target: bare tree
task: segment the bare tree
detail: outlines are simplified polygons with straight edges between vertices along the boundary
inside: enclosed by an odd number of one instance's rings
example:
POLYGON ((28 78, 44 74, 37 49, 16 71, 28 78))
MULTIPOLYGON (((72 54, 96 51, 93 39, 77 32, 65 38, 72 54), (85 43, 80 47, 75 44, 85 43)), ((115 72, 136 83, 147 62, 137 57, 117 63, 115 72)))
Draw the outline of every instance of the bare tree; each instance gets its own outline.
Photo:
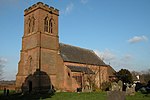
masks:
POLYGON ((137 76, 137 75, 141 75, 141 73, 136 71, 132 71, 131 74, 137 76))
POLYGON ((82 79, 83 83, 82 85, 83 91, 85 88, 91 91, 94 89, 95 89, 96 84, 96 80, 95 79, 98 72, 96 71, 98 70, 92 70, 91 67, 93 66, 89 65, 86 65, 87 68, 85 73, 83 73, 83 81, 82 79), (90 70, 89 71, 89 69, 90 69, 90 70))
POLYGON ((144 78, 145 83, 149 83, 147 82, 150 81, 150 69, 146 70, 148 71, 142 71, 142 74, 144 78))
POLYGON ((89 83, 90 89, 92 90, 96 88, 97 87, 98 87, 96 84, 96 78, 99 71, 98 72, 98 68, 93 69, 95 70, 91 70, 94 72, 92 74, 90 73, 87 74, 87 80, 89 83))
POLYGON ((91 90, 100 89, 103 87, 101 86, 104 81, 104 77, 105 69, 101 68, 100 66, 98 67, 95 66, 95 67, 88 65, 86 66, 91 69, 93 72, 94 73, 89 73, 89 71, 86 75, 86 79, 89 84, 89 87, 91 90))
POLYGON ((4 68, 7 61, 6 59, 2 58, 0 58, 0 80, 4 79, 3 78, 3 68, 4 68))
POLYGON ((3 70, 3 66, 1 64, 0 67, 0 80, 4 79, 2 78, 3 72, 2 68, 3 70))

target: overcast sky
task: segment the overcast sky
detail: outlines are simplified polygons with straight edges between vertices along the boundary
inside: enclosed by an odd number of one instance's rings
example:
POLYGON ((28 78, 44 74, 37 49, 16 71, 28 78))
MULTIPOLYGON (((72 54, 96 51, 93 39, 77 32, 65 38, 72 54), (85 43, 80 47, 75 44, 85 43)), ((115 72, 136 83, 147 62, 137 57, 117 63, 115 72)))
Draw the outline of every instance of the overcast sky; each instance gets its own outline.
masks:
POLYGON ((60 42, 77 46, 85 48, 94 50, 101 58, 107 64, 109 64, 117 71, 123 68, 125 69, 139 71, 150 69, 150 0, 0 0, 0 64, 4 66, 4 79, 10 80, 15 78, 18 68, 18 64, 20 57, 21 44, 24 29, 24 14, 24 10, 30 6, 40 1, 54 7, 55 8, 59 9, 60 13, 59 20, 59 28, 60 42))

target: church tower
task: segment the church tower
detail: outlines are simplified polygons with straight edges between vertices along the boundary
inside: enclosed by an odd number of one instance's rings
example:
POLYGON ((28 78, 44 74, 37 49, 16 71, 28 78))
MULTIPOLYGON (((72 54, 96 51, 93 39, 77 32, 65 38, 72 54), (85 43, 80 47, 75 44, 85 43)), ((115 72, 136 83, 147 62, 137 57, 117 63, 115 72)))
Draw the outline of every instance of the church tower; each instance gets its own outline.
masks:
POLYGON ((59 46, 58 25, 58 20, 59 12, 58 10, 48 6, 48 5, 41 3, 43 2, 37 2, 39 3, 35 4, 24 11, 24 34, 22 38, 22 49, 20 55, 20 60, 18 64, 18 72, 16 76, 16 88, 17 90, 30 91, 28 92, 35 91, 39 91, 43 89, 46 90, 52 89, 54 87, 58 88, 62 88, 64 83, 64 70, 63 61, 59 54, 59 46))

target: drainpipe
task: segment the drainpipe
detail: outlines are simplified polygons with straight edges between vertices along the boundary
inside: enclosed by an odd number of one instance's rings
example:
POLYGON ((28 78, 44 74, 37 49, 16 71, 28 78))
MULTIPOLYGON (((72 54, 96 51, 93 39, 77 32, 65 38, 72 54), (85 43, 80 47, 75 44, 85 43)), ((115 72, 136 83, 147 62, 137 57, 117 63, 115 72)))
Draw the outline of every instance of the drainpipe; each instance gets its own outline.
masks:
POLYGON ((101 81, 100 70, 100 65, 99 67, 99 87, 101 90, 101 81))
POLYGON ((38 71, 39 77, 39 93, 41 90, 41 78, 40 74, 41 68, 41 31, 40 33, 40 37, 39 42, 40 40, 39 46, 40 44, 39 51, 39 71, 38 69, 39 73, 38 71))

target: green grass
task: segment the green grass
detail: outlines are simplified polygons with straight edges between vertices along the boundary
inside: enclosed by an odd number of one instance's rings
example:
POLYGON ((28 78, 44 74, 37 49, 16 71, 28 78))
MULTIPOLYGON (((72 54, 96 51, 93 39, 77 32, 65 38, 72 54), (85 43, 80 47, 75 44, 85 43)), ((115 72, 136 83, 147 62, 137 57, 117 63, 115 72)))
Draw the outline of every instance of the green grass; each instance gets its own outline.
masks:
POLYGON ((2 92, 4 91, 0 90, 0 94, 4 93, 2 92))
POLYGON ((133 96, 126 96, 126 100, 150 100, 150 94, 146 95, 144 94, 140 94, 142 93, 138 92, 133 96))
MULTIPOLYGON (((26 95, 16 94, 13 92, 11 92, 10 96, 7 97, 1 96, 0 96, 0 100, 107 100, 107 93, 105 92, 99 92, 83 93, 75 93, 63 92, 55 93, 54 95, 46 94, 30 94, 26 95)), ((146 95, 139 93, 137 93, 133 96, 126 96, 126 100, 150 100, 150 93, 148 96, 144 96, 146 95)), ((0 91, 0 94, 2 95, 1 93, 3 92, 0 91)))
MULTIPOLYGON (((15 93, 15 90, 10 90, 9 93, 15 93)), ((0 95, 4 93, 4 90, 0 90, 0 95)))
MULTIPOLYGON (((54 95, 50 97, 52 98, 42 99, 45 100, 107 100, 107 96, 106 92, 94 92, 90 93, 57 93, 54 95)), ((133 96, 126 96, 126 100, 150 100, 150 93, 148 96, 144 96, 146 95, 139 93, 137 93, 133 96)))
POLYGON ((100 92, 102 93, 97 92, 87 93, 69 93, 65 92, 67 93, 57 93, 54 95, 50 97, 52 98, 48 99, 50 98, 46 99, 43 100, 97 100, 99 99, 100 100, 105 100, 106 96, 107 96, 106 93, 107 92, 100 92))

